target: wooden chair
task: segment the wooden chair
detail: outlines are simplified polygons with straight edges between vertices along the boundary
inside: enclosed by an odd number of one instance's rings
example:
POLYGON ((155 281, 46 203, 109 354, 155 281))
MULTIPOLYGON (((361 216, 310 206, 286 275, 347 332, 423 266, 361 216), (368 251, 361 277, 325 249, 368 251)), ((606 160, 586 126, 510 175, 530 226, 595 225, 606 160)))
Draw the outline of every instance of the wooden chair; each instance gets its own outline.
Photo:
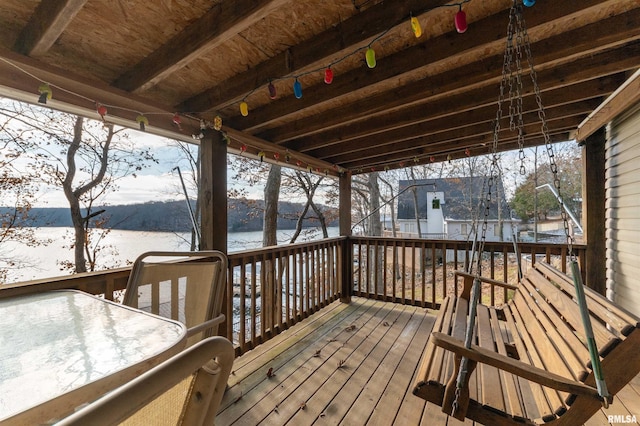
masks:
POLYGON ((221 311, 226 279, 227 265, 226 255, 219 251, 181 252, 172 252, 155 251, 142 254, 134 263, 125 293, 123 303, 133 307, 182 322, 188 327, 188 346, 206 337, 216 335, 218 326, 225 318, 221 311))
POLYGON ((126 384, 57 423, 62 426, 102 426, 122 424, 133 425, 175 426, 180 425, 213 425, 232 367, 234 356, 234 346, 225 338, 217 336, 204 339, 126 384))
MULTIPOLYGON (((442 304, 419 368, 414 394, 442 407, 442 411, 459 419, 469 418, 484 424, 498 425, 513 424, 582 424, 597 412, 603 404, 596 387, 580 311, 575 299, 575 289, 571 278, 547 264, 537 261, 516 286, 485 278, 481 280, 487 285, 505 287, 514 294, 510 301, 502 306, 478 305, 473 345, 466 349, 464 342, 470 291, 474 276, 462 273, 465 285, 461 296, 446 298, 442 304), (464 355, 469 361, 467 379, 462 389, 455 389, 460 360, 464 355)), ((588 288, 584 288, 603 373, 610 395, 617 393, 640 372, 640 319, 588 288)))

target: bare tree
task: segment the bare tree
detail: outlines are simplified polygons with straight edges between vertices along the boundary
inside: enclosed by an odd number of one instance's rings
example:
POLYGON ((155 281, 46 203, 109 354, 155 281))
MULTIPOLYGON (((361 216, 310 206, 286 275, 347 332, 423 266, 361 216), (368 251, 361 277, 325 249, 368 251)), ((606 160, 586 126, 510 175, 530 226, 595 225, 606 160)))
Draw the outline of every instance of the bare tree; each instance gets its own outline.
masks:
POLYGON ((74 231, 72 246, 74 253, 74 262, 61 262, 62 268, 82 272, 96 269, 98 265, 96 257, 108 229, 106 216, 95 219, 105 211, 97 208, 97 204, 108 192, 117 191, 117 181, 123 177, 136 174, 155 159, 149 150, 137 149, 124 129, 115 129, 113 125, 16 102, 2 105, 0 115, 11 118, 12 125, 3 127, 3 139, 9 140, 23 152, 24 158, 28 160, 26 167, 39 172, 37 185, 54 189, 62 188, 69 205, 74 231))
POLYGON ((270 167, 269 172, 264 190, 264 197, 265 207, 263 219, 263 246, 268 246, 277 245, 277 233, 278 207, 280 188, 282 176, 281 170, 281 166, 273 164, 270 167))

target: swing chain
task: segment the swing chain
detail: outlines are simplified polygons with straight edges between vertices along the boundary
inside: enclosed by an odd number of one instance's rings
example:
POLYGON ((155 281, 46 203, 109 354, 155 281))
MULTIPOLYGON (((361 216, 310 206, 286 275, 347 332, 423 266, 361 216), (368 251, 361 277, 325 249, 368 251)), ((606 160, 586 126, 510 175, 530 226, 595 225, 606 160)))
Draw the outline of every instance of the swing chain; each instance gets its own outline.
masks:
POLYGON ((454 400, 452 404, 452 409, 451 416, 454 416, 458 409, 459 403, 458 403, 461 392, 461 388, 460 387, 456 387, 454 400))
MULTIPOLYGON (((522 71, 520 58, 522 54, 520 47, 514 48, 514 15, 518 25, 521 21, 517 18, 520 13, 518 6, 518 0, 514 0, 510 11, 507 32, 507 46, 505 50, 498 104, 494 126, 491 164, 486 185, 487 190, 485 195, 485 185, 481 198, 484 204, 484 216, 481 231, 481 236, 476 251, 476 277, 481 277, 482 269, 482 254, 485 246, 492 196, 492 188, 494 184, 498 186, 496 172, 498 165, 498 147, 500 128, 500 123, 503 117, 502 105, 505 100, 505 87, 509 84, 509 124, 510 130, 518 129, 518 142, 520 149, 521 173, 524 173, 524 139, 522 113, 522 81, 521 77, 522 71), (516 59, 515 78, 512 65, 515 53, 516 59)), ((465 343, 469 348, 473 337, 473 331, 475 320, 475 308, 474 303, 479 303, 481 292, 479 278, 474 281, 472 300, 469 304, 469 315, 465 339, 465 343)), ((468 359, 462 357, 456 382, 456 389, 452 409, 452 416, 457 411, 459 404, 460 391, 467 375, 466 367, 468 359)), ((520 29, 516 38, 517 45, 523 41, 520 29)), ((497 206, 501 207, 498 199, 497 206)))
MULTIPOLYGON (((561 180, 559 176, 555 153, 551 142, 544 108, 542 103, 540 91, 537 81, 537 74, 534 67, 533 56, 531 52, 529 38, 522 14, 518 14, 516 18, 518 21, 518 28, 522 28, 522 33, 527 61, 530 69, 530 74, 533 85, 538 111, 538 116, 541 122, 541 130, 544 138, 545 146, 549 160, 549 164, 553 177, 553 184, 557 193, 561 195, 561 180)), ((569 222, 569 216, 565 208, 563 199, 559 195, 558 200, 560 204, 561 216, 568 247, 568 251, 569 257, 572 262, 576 260, 576 256, 573 249, 574 239, 570 231, 569 222)))

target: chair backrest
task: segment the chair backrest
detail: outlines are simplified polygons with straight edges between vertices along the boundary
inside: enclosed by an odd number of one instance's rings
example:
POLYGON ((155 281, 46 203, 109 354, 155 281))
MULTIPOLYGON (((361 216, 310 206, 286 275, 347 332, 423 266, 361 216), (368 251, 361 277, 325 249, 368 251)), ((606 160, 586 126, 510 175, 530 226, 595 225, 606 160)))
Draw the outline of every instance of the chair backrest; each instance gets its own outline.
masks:
POLYGON ((188 327, 188 346, 206 337, 217 334, 218 324, 224 320, 221 310, 226 278, 227 266, 227 256, 219 251, 181 252, 167 252, 155 251, 142 254, 134 263, 125 293, 123 304, 182 322, 188 327))
POLYGON ((213 425, 232 367, 234 356, 233 346, 225 337, 208 337, 108 394, 57 423, 62 426, 80 425, 84 426, 99 425, 152 425, 156 426, 171 425, 213 425))

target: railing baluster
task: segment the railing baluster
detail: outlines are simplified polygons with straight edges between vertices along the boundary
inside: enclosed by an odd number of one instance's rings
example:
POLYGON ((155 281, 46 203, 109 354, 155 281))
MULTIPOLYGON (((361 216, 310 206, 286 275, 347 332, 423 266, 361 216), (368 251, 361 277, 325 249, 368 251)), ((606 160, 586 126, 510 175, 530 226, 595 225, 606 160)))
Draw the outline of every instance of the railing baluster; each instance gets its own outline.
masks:
MULTIPOLYGON (((240 326, 239 337, 238 339, 241 346, 242 351, 246 351, 246 266, 245 259, 241 259, 240 268, 240 297, 239 304, 240 326)), ((233 270, 232 268, 230 275, 233 276, 233 270)), ((231 322, 233 321, 227 320, 231 322)))

